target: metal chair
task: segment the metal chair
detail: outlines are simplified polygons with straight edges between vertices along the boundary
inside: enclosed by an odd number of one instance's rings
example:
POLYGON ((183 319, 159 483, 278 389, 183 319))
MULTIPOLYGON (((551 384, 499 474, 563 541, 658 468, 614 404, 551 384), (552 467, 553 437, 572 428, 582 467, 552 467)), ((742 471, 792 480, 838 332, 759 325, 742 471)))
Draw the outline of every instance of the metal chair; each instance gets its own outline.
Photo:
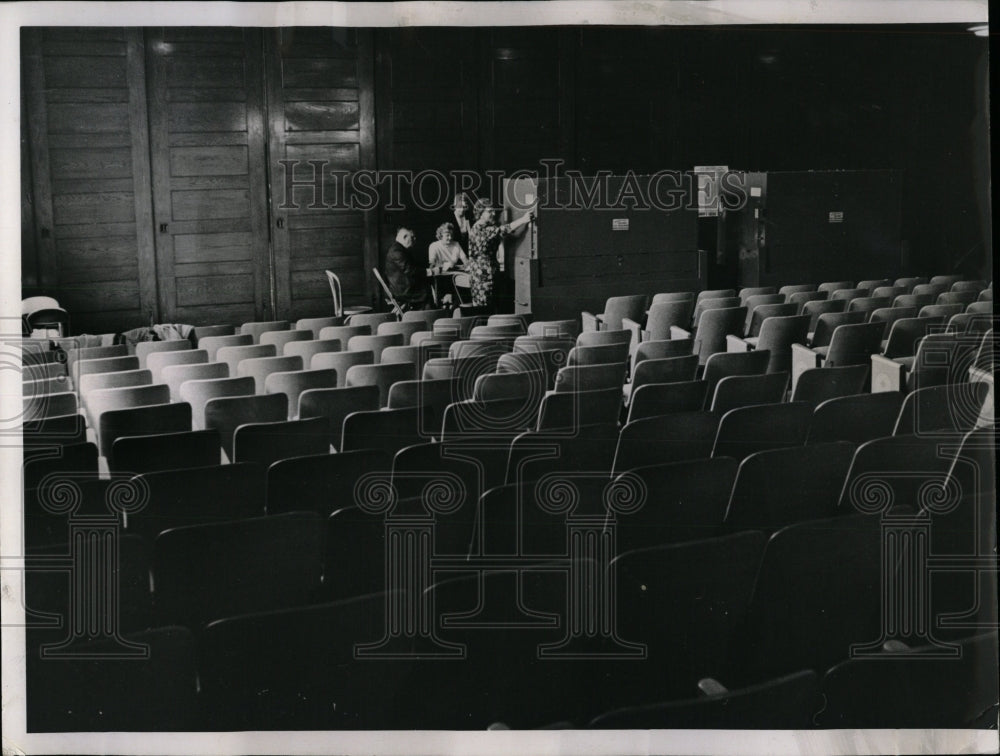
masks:
POLYGON ((345 308, 343 305, 342 290, 340 281, 338 276, 329 270, 324 270, 330 286, 334 304, 334 315, 338 317, 344 317, 355 314, 371 311, 371 307, 363 306, 356 306, 345 308))

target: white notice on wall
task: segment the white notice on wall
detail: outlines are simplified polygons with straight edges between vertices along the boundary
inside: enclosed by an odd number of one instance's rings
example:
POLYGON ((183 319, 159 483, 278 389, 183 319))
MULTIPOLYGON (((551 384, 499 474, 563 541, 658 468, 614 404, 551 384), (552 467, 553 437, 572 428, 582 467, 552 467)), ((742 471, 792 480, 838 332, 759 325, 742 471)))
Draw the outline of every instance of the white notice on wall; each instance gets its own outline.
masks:
POLYGON ((617 218, 612 220, 612 231, 629 231, 629 218, 617 218))

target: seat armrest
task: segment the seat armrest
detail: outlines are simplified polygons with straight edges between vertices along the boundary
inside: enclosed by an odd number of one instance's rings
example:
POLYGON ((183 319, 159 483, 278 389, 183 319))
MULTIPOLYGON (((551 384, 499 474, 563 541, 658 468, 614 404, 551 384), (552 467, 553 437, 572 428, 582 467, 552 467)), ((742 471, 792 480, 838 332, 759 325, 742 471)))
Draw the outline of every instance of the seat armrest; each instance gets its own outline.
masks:
POLYGON ((807 370, 821 366, 823 360, 822 356, 813 350, 801 344, 793 343, 791 351, 792 357, 792 384, 791 388, 793 393, 797 384, 798 379, 801 374, 807 370))
POLYGON ((631 335, 629 347, 629 354, 630 358, 634 358, 635 353, 637 349, 638 344, 643 340, 642 335, 642 329, 641 325, 632 319, 623 317, 622 321, 623 329, 629 331, 631 335))
POLYGON ((731 334, 726 336, 727 348, 727 352, 745 352, 752 351, 753 345, 743 338, 731 334))
POLYGON ((601 330, 601 319, 603 314, 595 315, 584 310, 581 314, 582 332, 598 331, 601 330))
POLYGON ((704 678, 698 681, 697 685, 701 694, 707 697, 711 697, 724 695, 729 692, 727 688, 718 681, 712 678, 704 678))
POLYGON ((691 332, 678 326, 670 326, 670 340, 680 340, 693 338, 691 332))
POLYGON ((873 353, 871 357, 872 368, 871 377, 871 393, 893 391, 905 391, 907 378, 907 368, 903 363, 873 353))

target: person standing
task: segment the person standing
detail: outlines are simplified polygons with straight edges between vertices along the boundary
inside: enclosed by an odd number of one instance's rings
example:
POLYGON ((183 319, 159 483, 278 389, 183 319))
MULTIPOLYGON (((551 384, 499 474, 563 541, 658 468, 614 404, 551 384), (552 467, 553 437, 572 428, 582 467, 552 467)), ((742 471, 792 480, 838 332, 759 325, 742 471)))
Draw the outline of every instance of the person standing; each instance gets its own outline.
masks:
POLYGON ((416 236, 412 229, 401 227, 397 229, 395 240, 387 251, 384 268, 387 281, 394 297, 400 305, 408 309, 424 309, 431 298, 426 269, 416 257, 413 248, 416 236))
POLYGON ((494 305, 494 287, 496 275, 499 271, 498 250, 503 237, 522 228, 534 219, 534 215, 531 211, 509 224, 497 224, 497 209, 488 199, 481 199, 476 202, 474 210, 475 222, 469 232, 469 262, 467 266, 470 275, 473 306, 480 307, 490 307, 494 305))

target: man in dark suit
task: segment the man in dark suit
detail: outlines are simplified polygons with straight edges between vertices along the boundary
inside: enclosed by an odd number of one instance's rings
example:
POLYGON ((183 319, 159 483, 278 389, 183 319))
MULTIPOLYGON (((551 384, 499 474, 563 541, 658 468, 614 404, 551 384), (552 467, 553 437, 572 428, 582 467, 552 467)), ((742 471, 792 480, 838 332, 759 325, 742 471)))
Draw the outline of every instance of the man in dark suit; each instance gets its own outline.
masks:
POLYGON ((413 245, 416 237, 412 229, 400 227, 397 231, 395 240, 388 250, 385 259, 385 275, 390 288, 397 302, 406 309, 424 309, 430 300, 430 293, 426 268, 417 258, 413 250, 413 245))

